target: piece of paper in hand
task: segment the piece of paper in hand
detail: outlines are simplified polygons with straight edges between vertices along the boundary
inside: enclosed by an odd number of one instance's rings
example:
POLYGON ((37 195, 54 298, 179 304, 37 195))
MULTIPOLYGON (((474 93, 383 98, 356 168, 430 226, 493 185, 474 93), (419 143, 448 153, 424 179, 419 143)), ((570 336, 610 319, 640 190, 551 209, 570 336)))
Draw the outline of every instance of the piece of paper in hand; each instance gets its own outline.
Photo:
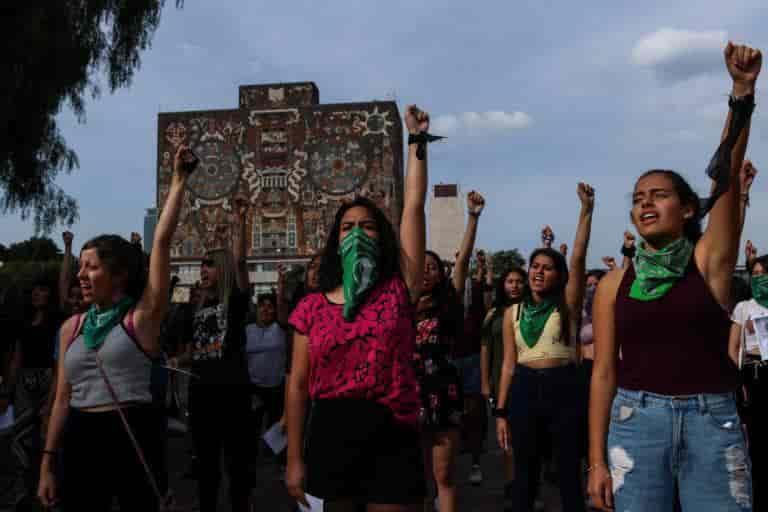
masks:
POLYGON ((4 413, 0 414, 0 430, 3 430, 9 428, 14 425, 15 419, 13 405, 8 405, 8 406, 4 413))
POLYGON ((287 447, 287 437, 280 423, 276 423, 264 433, 263 438, 265 442, 276 455, 280 453, 287 447))
POLYGON ((299 502, 299 508, 300 512, 324 512, 324 503, 322 499, 313 496, 305 493, 305 497, 307 502, 309 506, 305 506, 299 502))
POLYGON ((762 361, 768 360, 768 316, 760 316, 752 319, 753 325, 758 341, 762 361))

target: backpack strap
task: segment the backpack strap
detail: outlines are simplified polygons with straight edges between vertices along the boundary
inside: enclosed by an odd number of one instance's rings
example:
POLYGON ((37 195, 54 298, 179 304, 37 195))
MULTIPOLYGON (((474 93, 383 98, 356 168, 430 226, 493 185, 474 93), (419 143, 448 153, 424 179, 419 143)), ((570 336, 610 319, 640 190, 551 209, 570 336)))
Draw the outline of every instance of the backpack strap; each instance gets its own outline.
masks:
MULTIPOLYGON (((64 352, 66 352, 79 335, 81 330, 83 321, 85 314, 77 314, 76 328, 72 333, 69 340, 67 341, 64 352)), ((63 357, 63 354, 60 356, 63 357)))

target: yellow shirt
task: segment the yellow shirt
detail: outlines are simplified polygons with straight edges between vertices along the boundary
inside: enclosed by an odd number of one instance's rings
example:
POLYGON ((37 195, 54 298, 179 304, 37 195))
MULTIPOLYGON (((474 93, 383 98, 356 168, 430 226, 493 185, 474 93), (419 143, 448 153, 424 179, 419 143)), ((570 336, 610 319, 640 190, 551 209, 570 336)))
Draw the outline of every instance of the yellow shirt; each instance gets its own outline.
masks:
POLYGON ((554 310, 548 319, 537 343, 531 348, 524 341, 520 328, 519 308, 523 305, 519 304, 513 306, 512 314, 514 319, 515 337, 517 352, 517 363, 521 364, 544 359, 564 359, 577 362, 577 344, 572 342, 567 346, 562 340, 563 334, 561 328, 561 316, 558 310, 554 310))

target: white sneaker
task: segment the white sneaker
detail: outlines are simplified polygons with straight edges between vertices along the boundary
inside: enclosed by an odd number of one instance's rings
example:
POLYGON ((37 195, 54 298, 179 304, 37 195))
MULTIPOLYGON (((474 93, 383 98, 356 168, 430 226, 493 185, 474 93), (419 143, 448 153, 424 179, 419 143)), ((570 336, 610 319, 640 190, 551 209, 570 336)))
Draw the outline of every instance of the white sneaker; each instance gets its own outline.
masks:
POLYGON ((483 480, 483 474, 480 465, 474 464, 476 465, 472 465, 471 471, 470 473, 469 480, 472 485, 480 485, 483 480))

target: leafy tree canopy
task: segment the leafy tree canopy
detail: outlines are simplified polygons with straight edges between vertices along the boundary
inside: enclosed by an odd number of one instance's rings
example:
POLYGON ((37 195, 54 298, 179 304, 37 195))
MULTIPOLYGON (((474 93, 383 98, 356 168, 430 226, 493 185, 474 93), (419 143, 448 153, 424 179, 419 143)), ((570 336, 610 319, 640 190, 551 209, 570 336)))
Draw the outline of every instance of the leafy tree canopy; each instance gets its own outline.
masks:
MULTIPOLYGON (((50 2, 16 2, 13 6, 0 8, 0 26, 3 37, 3 50, 0 62, 0 135, 0 214, 19 212, 24 219, 33 217, 37 231, 47 233, 58 223, 70 225, 78 218, 77 201, 54 183, 60 171, 68 173, 78 166, 77 154, 66 144, 55 118, 67 102, 82 123, 85 118, 85 94, 90 93, 94 98, 100 94, 98 80, 104 71, 110 92, 130 84, 133 74, 140 64, 140 53, 148 47, 159 23, 164 0, 58 0, 50 2)), ((176 0, 177 8, 183 4, 182 0, 176 0)))

